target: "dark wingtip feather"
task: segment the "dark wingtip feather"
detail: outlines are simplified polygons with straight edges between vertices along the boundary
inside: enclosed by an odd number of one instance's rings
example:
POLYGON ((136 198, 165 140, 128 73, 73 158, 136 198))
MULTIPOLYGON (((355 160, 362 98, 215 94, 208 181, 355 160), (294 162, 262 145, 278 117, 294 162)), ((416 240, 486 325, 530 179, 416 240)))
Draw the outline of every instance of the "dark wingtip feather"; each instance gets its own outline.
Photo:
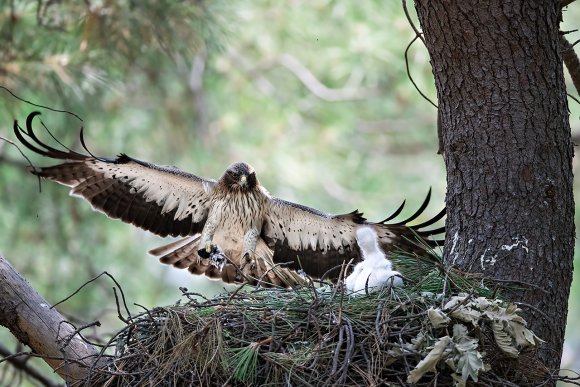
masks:
POLYGON ((339 218, 346 219, 351 221, 357 224, 361 224, 365 222, 366 220, 363 213, 358 211, 358 210, 359 209, 355 210, 350 213, 339 215, 336 217, 339 218))
POLYGON ((446 208, 443 209, 433 217, 421 223, 414 225, 407 224, 414 220, 422 214, 428 206, 431 198, 432 189, 430 188, 423 202, 418 210, 412 215, 405 219, 396 223, 387 224, 387 222, 399 215, 405 204, 405 200, 393 214, 379 224, 387 226, 401 226, 408 227, 408 229, 423 240, 424 243, 434 247, 443 245, 444 240, 433 239, 434 236, 437 236, 445 233, 445 226, 430 230, 425 230, 426 227, 431 226, 445 217, 446 213, 446 208))
MULTIPOLYGON (((26 131, 19 125, 17 120, 14 121, 14 127, 13 125, 14 132, 17 138, 25 147, 34 152, 47 157, 59 159, 79 159, 87 157, 69 149, 63 145, 67 150, 69 152, 65 152, 52 147, 41 141, 37 136, 33 129, 33 121, 35 117, 41 115, 41 112, 36 111, 29 114, 26 119, 26 131), (26 135, 30 140, 25 137, 26 135)), ((51 132, 43 125, 52 138, 54 138, 51 132)))
POLYGON ((412 215, 408 218, 404 220, 394 224, 392 225, 404 225, 414 220, 422 214, 430 202, 432 190, 430 187, 426 197, 424 201, 418 210, 412 215))
POLYGON ((432 218, 431 219, 419 224, 411 226, 412 229, 417 230, 427 227, 435 223, 443 218, 446 214, 446 208, 444 207, 439 213, 432 218))
POLYGON ((402 211, 406 203, 406 200, 403 200, 403 201, 399 207, 389 216, 387 218, 380 222, 378 223, 385 223, 397 217, 402 211))
POLYGON ((115 163, 121 163, 119 164, 126 163, 132 161, 132 160, 128 155, 124 153, 120 153, 115 160, 115 163))

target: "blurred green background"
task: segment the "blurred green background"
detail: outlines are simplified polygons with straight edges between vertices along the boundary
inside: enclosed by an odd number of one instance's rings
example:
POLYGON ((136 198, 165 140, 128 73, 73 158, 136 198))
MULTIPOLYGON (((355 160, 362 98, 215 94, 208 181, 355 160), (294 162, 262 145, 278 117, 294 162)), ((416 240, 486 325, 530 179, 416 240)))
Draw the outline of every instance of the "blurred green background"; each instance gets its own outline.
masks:
MULTIPOLYGON (((381 220, 406 198, 408 205, 403 217, 417 209, 430 186, 433 190, 432 202, 423 219, 438 212, 445 200, 445 170, 442 158, 437 154, 436 109, 418 94, 406 75, 405 51, 414 34, 399 2, 389 1, 352 2, 347 0, 239 1, 145 1, 117 0, 75 2, 25 1, 0 1, 0 84, 23 98, 52 108, 69 110, 82 117, 83 123, 72 116, 30 106, 0 89, 0 135, 13 141, 12 120, 24 121, 29 112, 41 109, 43 120, 61 142, 79 150, 78 129, 83 126, 88 147, 95 155, 112 156, 122 152, 153 163, 174 165, 201 176, 218 178, 231 162, 244 160, 254 166, 263 185, 274 195, 335 214, 360 209, 371 220, 381 220)), ((104 270, 110 273, 121 283, 128 301, 149 307, 171 304, 180 298, 179 285, 209 295, 223 290, 223 283, 200 278, 159 263, 145 252, 169 241, 93 212, 85 201, 69 198, 67 188, 44 182, 40 193, 37 180, 25 170, 26 162, 12 145, 0 141, 0 251, 48 301, 55 303, 104 270)), ((123 325, 117 319, 111 281, 101 278, 59 307, 73 321, 88 322, 101 320, 100 336, 123 325)), ((573 284, 563 367, 580 370, 580 306, 580 286, 573 284)), ((409 70, 418 86, 431 100, 437 101, 426 49, 417 41, 408 51, 409 70)), ((580 137, 580 106, 570 98, 572 134, 580 137)), ((580 5, 565 12, 563 31, 579 27, 572 22, 580 19, 580 5)), ((0 327, 0 343, 16 351, 16 344, 5 329, 0 327)), ((0 363, 0 385, 9 385, 12 375, 0 363)), ((46 165, 52 162, 28 154, 35 165, 46 165)), ((418 24, 411 3, 410 16, 418 24)), ((569 94, 578 95, 569 83, 569 94)), ((134 313, 143 310, 131 305, 134 313)), ((578 40, 578 32, 569 39, 578 40)))

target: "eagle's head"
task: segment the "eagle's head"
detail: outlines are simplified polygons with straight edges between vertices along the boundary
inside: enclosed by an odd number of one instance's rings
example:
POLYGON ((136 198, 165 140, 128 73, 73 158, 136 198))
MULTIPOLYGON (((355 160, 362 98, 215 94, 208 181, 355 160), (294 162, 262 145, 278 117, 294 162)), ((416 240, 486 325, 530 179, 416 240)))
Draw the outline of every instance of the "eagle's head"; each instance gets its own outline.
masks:
POLYGON ((242 162, 237 162, 230 165, 220 180, 227 187, 232 190, 239 191, 249 191, 254 189, 259 184, 254 169, 246 163, 242 162))

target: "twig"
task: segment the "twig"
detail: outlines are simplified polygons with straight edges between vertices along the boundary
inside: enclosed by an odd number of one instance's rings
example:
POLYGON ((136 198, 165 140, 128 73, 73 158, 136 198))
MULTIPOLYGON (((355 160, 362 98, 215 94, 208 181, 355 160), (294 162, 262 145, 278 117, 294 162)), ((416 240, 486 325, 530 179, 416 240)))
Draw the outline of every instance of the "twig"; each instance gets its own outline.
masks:
POLYGON ((520 305, 531 309, 541 315, 548 323, 552 324, 554 323, 554 319, 549 316, 544 312, 536 307, 530 304, 522 302, 512 302, 516 305, 520 306, 520 305))
POLYGON ((561 52, 563 61, 571 77, 573 84, 576 90, 580 95, 580 61, 574 50, 573 45, 568 41, 564 35, 560 35, 559 39, 560 47, 561 52))
MULTIPOLYGON (((69 325, 75 329, 61 339, 63 343, 61 347, 65 348, 69 345, 71 340, 77 335, 84 341, 92 345, 96 344, 90 342, 80 334, 81 331, 87 328, 95 326, 100 327, 101 325, 100 321, 96 321, 81 326, 81 327, 77 328, 71 323, 65 320, 64 320, 59 323, 59 329, 56 336, 57 342, 60 335, 60 329, 61 325, 65 323, 69 325)), ((101 344, 97 346, 102 346, 101 344)))
POLYGON ((575 1, 576 0, 561 0, 560 3, 561 8, 563 8, 569 5, 575 1))
POLYGON ((486 277, 485 280, 494 282, 503 283, 512 283, 518 285, 529 287, 543 292, 547 294, 550 294, 550 292, 543 288, 537 285, 531 283, 518 280, 508 279, 503 279, 488 277, 486 277))
POLYGON ((197 128, 196 130, 204 134, 208 132, 208 125, 209 121, 207 103, 204 91, 203 83, 206 66, 207 56, 207 50, 203 48, 196 53, 193 59, 190 72, 188 78, 188 85, 193 95, 193 102, 195 111, 195 115, 197 123, 195 127, 197 128))
POLYGON ((82 118, 79 117, 79 116, 72 112, 66 110, 62 110, 53 108, 43 105, 34 103, 28 100, 22 98, 13 93, 13 92, 4 86, 0 86, 0 89, 3 89, 15 98, 21 101, 31 105, 37 107, 43 108, 48 110, 61 113, 65 113, 73 116, 79 120, 79 121, 83 122, 82 118))
MULTIPOLYGON (((37 169, 36 168, 32 163, 29 158, 25 155, 18 145, 12 141, 4 137, 0 136, 0 139, 14 146, 23 157, 27 160, 28 164, 29 167, 33 170, 37 169)), ((2 157, 1 161, 8 163, 13 165, 24 166, 23 164, 18 163, 18 165, 16 161, 9 160, 2 157)), ((41 181, 40 176, 37 176, 38 181, 39 185, 39 192, 41 189, 41 181)))
POLYGON ((4 357, 0 359, 0 363, 6 361, 10 364, 17 369, 22 371, 32 378, 35 379, 43 385, 49 387, 54 387, 61 386, 60 384, 52 382, 51 380, 47 378, 39 371, 26 363, 30 357, 30 352, 25 352, 13 353, 8 349, 1 344, 0 345, 0 355, 4 357))
POLYGON ((406 17, 411 27, 415 33, 416 34, 416 38, 418 37, 422 41, 424 45, 426 45, 422 34, 415 25, 411 17, 407 7, 407 0, 402 0, 402 6, 406 17))
POLYGON ((339 89, 332 89, 321 83, 311 71, 294 57, 288 54, 283 54, 275 61, 293 73, 312 94, 321 99, 331 102, 358 100, 379 96, 381 93, 379 89, 368 89, 347 87, 339 89))
POLYGON ((580 99, 579 99, 572 95, 568 93, 567 94, 568 98, 569 97, 579 104, 580 104, 580 99))
POLYGON ((82 285, 70 295, 64 299, 51 306, 51 309, 64 302, 68 300, 77 294, 87 285, 95 281, 104 275, 108 276, 117 286, 119 289, 125 310, 128 316, 128 319, 125 319, 122 315, 120 308, 117 292, 115 287, 113 287, 113 290, 116 302, 117 310, 119 319, 125 323, 129 324, 132 317, 128 308, 125 297, 124 293, 120 285, 112 275, 105 271, 100 274, 86 282, 82 285))
POLYGON ((438 105, 436 104, 428 97, 422 92, 414 80, 411 74, 408 56, 409 51, 411 47, 416 40, 420 38, 420 35, 416 35, 407 46, 404 55, 407 74, 409 79, 415 88, 423 98, 436 108, 438 108, 438 105))
MULTIPOLYGON (((0 155, 0 163, 13 166, 20 168, 26 168, 30 166, 30 165, 20 161, 9 158, 3 155, 0 155)), ((0 136, 1 141, 2 140, 7 141, 5 138, 0 136)))

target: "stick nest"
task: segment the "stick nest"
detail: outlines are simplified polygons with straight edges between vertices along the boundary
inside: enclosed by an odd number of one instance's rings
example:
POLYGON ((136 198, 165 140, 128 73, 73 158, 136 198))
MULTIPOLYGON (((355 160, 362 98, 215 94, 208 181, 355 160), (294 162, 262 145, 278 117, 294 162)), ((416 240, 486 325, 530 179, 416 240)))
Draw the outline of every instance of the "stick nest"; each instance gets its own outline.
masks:
POLYGON ((410 280, 407 276, 421 269, 424 262, 418 262, 405 274, 407 286, 354 297, 346 294, 340 280, 338 285, 309 286, 292 289, 263 289, 246 286, 212 299, 205 299, 182 288, 185 300, 172 306, 155 308, 130 318, 126 326, 113 337, 102 353, 104 360, 91 370, 85 385, 128 386, 163 386, 186 385, 219 386, 256 385, 328 386, 413 385, 423 386, 444 385, 478 385, 535 386, 550 378, 548 370, 535 359, 533 350, 539 339, 526 328, 517 308, 493 297, 491 290, 480 282, 456 272, 444 272, 431 264, 419 280, 410 280))

